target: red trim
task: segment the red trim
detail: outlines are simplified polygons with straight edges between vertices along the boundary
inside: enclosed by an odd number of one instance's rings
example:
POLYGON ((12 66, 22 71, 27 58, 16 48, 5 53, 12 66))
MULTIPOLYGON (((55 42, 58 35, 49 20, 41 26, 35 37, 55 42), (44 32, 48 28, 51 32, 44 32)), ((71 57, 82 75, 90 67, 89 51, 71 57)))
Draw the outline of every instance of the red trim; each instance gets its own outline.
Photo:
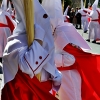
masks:
POLYGON ((14 25, 8 16, 5 15, 8 25, 8 26, 11 31, 11 33, 12 33, 15 27, 14 25))
POLYGON ((98 10, 97 9, 98 15, 98 19, 90 20, 93 21, 97 21, 100 25, 100 14, 98 10))
POLYGON ((77 64, 77 63, 72 64, 74 65, 64 67, 60 66, 62 67, 57 67, 58 70, 62 71, 67 70, 71 70, 76 69, 78 65, 77 64))
POLYGON ((93 21, 99 21, 99 19, 93 19, 95 20, 90 20, 93 21))
POLYGON ((84 9, 83 12, 87 13, 86 9, 85 11, 84 9))
POLYGON ((24 58, 25 60, 33 72, 34 73, 40 66, 46 59, 49 55, 49 53, 46 57, 41 63, 34 71, 31 66, 25 57, 24 55, 24 58))

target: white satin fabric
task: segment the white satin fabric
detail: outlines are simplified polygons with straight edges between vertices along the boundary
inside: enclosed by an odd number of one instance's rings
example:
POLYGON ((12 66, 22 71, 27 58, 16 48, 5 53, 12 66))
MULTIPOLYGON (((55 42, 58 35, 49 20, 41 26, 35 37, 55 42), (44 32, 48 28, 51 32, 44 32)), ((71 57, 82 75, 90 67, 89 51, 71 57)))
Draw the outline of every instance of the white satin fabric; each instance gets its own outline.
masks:
POLYGON ((59 96, 59 100, 82 100, 81 97, 81 79, 80 75, 77 70, 73 69, 74 70, 61 71, 62 75, 63 75, 62 78, 62 83, 60 88, 58 92, 59 96))

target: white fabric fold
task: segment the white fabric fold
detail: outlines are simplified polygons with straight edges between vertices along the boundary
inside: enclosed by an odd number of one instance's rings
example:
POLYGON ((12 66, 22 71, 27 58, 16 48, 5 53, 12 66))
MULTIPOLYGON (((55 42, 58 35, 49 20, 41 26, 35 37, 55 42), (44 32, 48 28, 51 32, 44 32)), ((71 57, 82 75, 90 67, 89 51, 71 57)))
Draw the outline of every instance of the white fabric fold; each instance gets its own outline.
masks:
POLYGON ((55 61, 56 67, 62 67, 60 66, 64 67, 68 67, 74 64, 75 63, 75 59, 74 56, 66 52, 62 52, 64 53, 55 53, 55 61))
POLYGON ((39 26, 40 25, 35 24, 35 39, 38 39, 42 41, 44 40, 45 33, 44 29, 39 26))
POLYGON ((44 65, 49 61, 51 57, 47 55, 49 54, 42 48, 38 42, 34 41, 32 45, 28 50, 28 48, 24 50, 23 49, 19 51, 18 55, 19 53, 19 59, 20 57, 19 61, 19 65, 22 71, 23 72, 24 72, 30 75, 30 76, 32 79, 34 75, 40 73, 44 65), (42 58, 40 61, 39 56, 43 57, 42 58), (38 64, 35 63, 38 62, 38 64), (32 67, 33 71, 31 69, 32 67), (35 51, 34 49, 35 47, 35 51), (34 70, 34 74, 33 72, 34 70))
POLYGON ((55 40, 56 52, 59 52, 64 49, 64 48, 67 44, 72 43, 80 47, 81 49, 86 50, 90 50, 91 48, 90 47, 82 37, 77 31, 73 25, 69 23, 65 23, 63 24, 62 24, 56 28, 55 33, 55 40))

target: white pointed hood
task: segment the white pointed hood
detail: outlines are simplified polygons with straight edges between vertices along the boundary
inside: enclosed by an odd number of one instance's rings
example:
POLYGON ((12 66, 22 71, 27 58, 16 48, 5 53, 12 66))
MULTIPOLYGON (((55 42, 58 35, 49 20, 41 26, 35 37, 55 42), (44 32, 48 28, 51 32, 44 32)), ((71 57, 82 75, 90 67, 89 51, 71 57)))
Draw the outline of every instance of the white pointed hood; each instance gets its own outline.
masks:
POLYGON ((12 11, 11 2, 9 0, 7 12, 8 11, 11 15, 12 11))
POLYGON ((92 6, 93 10, 96 10, 98 5, 98 0, 95 0, 92 6))
POLYGON ((64 22, 62 9, 61 0, 43 0, 42 5, 43 7, 46 11, 50 17, 51 18, 51 22, 53 26, 53 29, 56 29, 54 28, 64 22))
MULTIPOLYGON (((35 24, 37 24, 41 26, 44 30, 46 33, 46 35, 44 39, 44 42, 46 42, 48 46, 48 50, 50 50, 54 45, 53 37, 52 36, 52 32, 50 26, 51 28, 50 23, 50 19, 43 8, 40 4, 38 0, 34 0, 33 4, 34 6, 34 19, 35 17, 34 21, 35 19, 35 24)), ((19 22, 16 28, 17 29, 15 29, 13 34, 18 34, 16 33, 20 34, 25 32, 26 30, 25 20, 24 11, 24 4, 23 0, 12 0, 13 3, 15 8, 16 12, 17 19, 19 22)))
POLYGON ((4 11, 8 10, 7 9, 7 0, 3 0, 1 5, 1 9, 4 11))
POLYGON ((85 8, 83 4, 83 0, 81 0, 81 9, 84 9, 85 8))

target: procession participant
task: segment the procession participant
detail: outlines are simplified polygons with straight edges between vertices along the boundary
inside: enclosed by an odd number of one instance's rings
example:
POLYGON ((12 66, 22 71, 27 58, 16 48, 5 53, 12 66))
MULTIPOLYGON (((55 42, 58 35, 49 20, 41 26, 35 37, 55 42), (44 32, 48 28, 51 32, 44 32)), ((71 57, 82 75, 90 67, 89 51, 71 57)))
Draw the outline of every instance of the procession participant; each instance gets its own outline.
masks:
POLYGON ((16 27, 16 23, 12 18, 7 11, 7 0, 3 0, 2 2, 0 16, 0 23, 3 24, 5 24, 0 26, 5 28, 5 31, 7 35, 8 38, 12 33, 15 27, 16 27))
POLYGON ((58 90, 59 95, 59 99, 62 100, 81 100, 81 78, 79 73, 76 68, 77 67, 77 63, 76 65, 74 56, 69 53, 68 53, 62 49, 68 44, 71 43, 79 45, 81 48, 81 46, 86 49, 90 49, 86 42, 83 39, 77 32, 75 28, 72 24, 68 23, 64 23, 63 17, 61 4, 61 0, 43 0, 42 5, 47 12, 51 19, 51 23, 53 34, 54 32, 55 48, 55 62, 56 66, 61 72, 63 76, 62 78, 62 82, 59 92, 58 90), (49 5, 46 4, 50 3, 49 4, 49 5), (76 37, 77 39, 74 38, 76 37), (79 41, 81 42, 78 42, 79 41))
POLYGON ((54 43, 53 41, 51 28, 49 18, 48 16, 40 4, 38 0, 28 0, 12 0, 13 3, 16 11, 18 23, 17 22, 17 26, 13 33, 13 35, 8 38, 8 40, 3 56, 3 60, 4 80, 4 86, 2 90, 1 100, 48 100, 59 100, 49 93, 49 92, 52 88, 57 91, 59 88, 61 84, 61 74, 57 69, 54 64, 54 43), (33 35, 34 31, 33 27, 35 26, 35 34, 34 33, 33 35), (34 10, 32 6, 32 5, 34 5, 34 10), (33 11, 35 17, 33 17, 33 11), (35 25, 34 24, 34 18, 35 20, 35 25), (27 40, 28 38, 28 42, 27 44, 27 40), (25 8, 25 12, 24 10, 25 8), (27 36, 26 34, 27 32, 27 36), (29 48, 28 46, 29 44, 29 48))
POLYGON ((76 29, 82 29, 81 26, 82 26, 81 21, 81 14, 77 11, 81 8, 76 8, 77 10, 75 16, 77 20, 76 29))
POLYGON ((85 9, 83 5, 83 0, 81 0, 81 9, 77 11, 81 14, 81 21, 83 26, 83 30, 85 34, 88 30, 88 24, 89 24, 88 20, 87 13, 84 9, 85 9))
POLYGON ((92 10, 90 14, 89 13, 89 18, 90 16, 91 20, 89 24, 89 32, 88 39, 86 41, 90 42, 90 39, 93 39, 92 43, 97 43, 95 42, 99 39, 100 41, 100 28, 99 30, 100 26, 100 13, 98 9, 97 8, 98 4, 98 0, 97 0, 93 3, 92 8, 92 10))
POLYGON ((68 5, 64 13, 64 21, 66 22, 70 22, 70 17, 71 7, 68 5))
POLYGON ((51 19, 51 22, 52 28, 54 32, 55 47, 56 53, 55 62, 58 68, 62 73, 63 74, 61 87, 58 93, 59 93, 59 96, 60 100, 81 100, 79 99, 86 100, 99 100, 100 98, 100 86, 99 88, 100 80, 100 55, 98 54, 93 54, 87 51, 88 50, 90 50, 90 47, 77 31, 73 25, 69 23, 63 23, 63 20, 61 12, 63 10, 58 10, 56 7, 57 11, 57 13, 54 9, 58 4, 58 0, 54 4, 54 0, 49 2, 47 0, 43 0, 43 2, 42 4, 44 8, 47 12, 51 19), (49 3, 49 5, 46 4, 49 3), (56 6, 53 5, 57 4, 56 5, 56 6), (81 74, 81 79, 80 77, 81 74), (79 74, 80 72, 80 76, 79 74), (69 92, 69 96, 68 94, 69 92))

